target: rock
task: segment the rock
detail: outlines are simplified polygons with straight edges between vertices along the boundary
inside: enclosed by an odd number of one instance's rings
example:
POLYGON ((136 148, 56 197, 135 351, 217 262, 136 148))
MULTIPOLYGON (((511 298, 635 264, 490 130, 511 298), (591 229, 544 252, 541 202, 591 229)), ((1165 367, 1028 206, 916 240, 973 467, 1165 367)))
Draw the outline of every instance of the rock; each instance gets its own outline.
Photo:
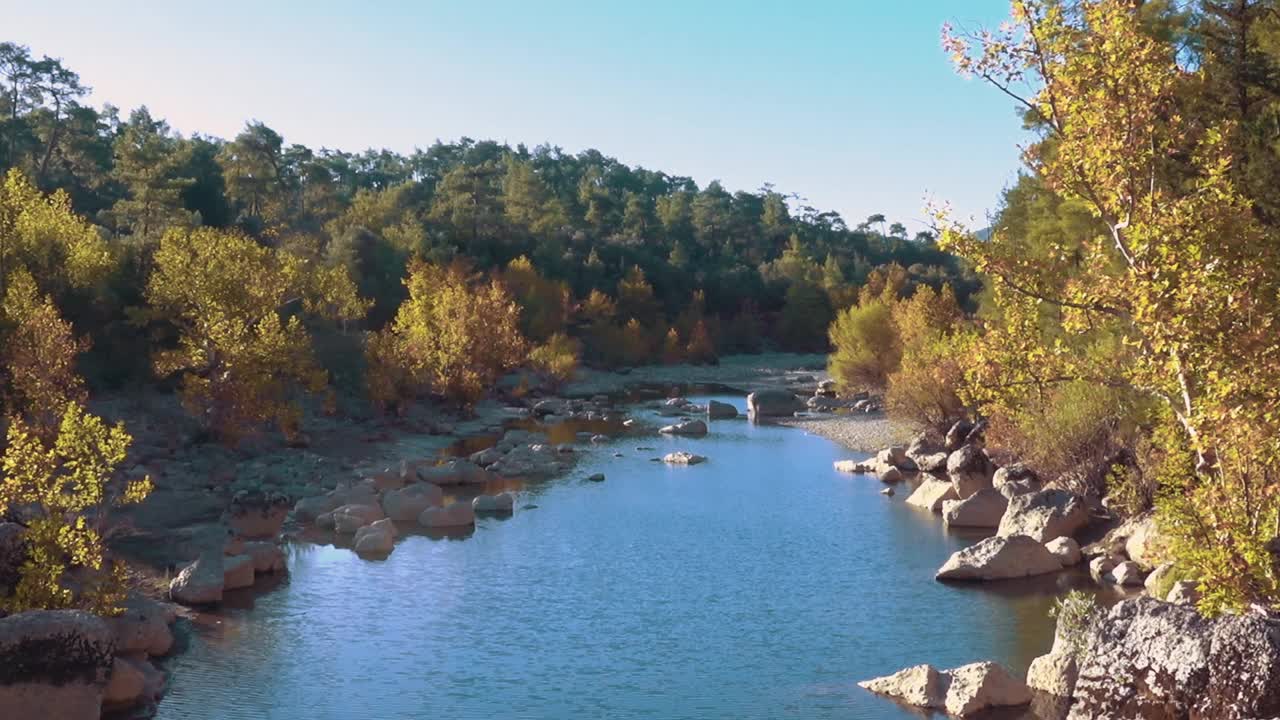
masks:
POLYGON ((224 557, 223 568, 223 590, 232 590, 252 586, 255 579, 255 567, 253 558, 247 555, 237 555, 224 557))
POLYGON ((704 421, 698 420, 688 420, 683 422, 662 427, 659 432, 665 434, 670 434, 692 436, 699 436, 707 434, 707 427, 704 421))
POLYGON ((1060 537, 1070 537, 1087 524, 1090 518, 1087 506, 1083 499, 1073 493, 1059 489, 1049 489, 1030 494, 1016 496, 1010 500, 1008 508, 999 525, 998 535, 1006 537, 1017 535, 1027 535, 1039 542, 1045 542, 1060 537))
POLYGON ((418 525, 428 529, 456 528, 474 525, 475 517, 471 504, 463 501, 458 501, 442 508, 430 508, 422 512, 418 519, 418 525))
POLYGON ((1000 493, 1008 499, 1037 492, 1043 489, 1039 481, 1028 479, 1009 480, 997 488, 1000 493))
MULTIPOLYGON (((418 480, 441 486, 483 484, 495 479, 491 472, 468 460, 456 459, 440 465, 430 466, 420 466, 417 470, 418 480)), ((506 462, 508 458, 504 457, 502 463, 506 462)))
POLYGON ((1166 601, 1175 605, 1194 606, 1200 601, 1202 594, 1198 587, 1198 581, 1181 580, 1174 583, 1166 597, 1166 601))
POLYGON ((114 664, 114 638, 110 628, 99 618, 84 611, 28 611, 0 619, 0 717, 14 719, 98 720, 105 689, 114 664))
POLYGON ((991 488, 985 488, 964 499, 944 501, 942 505, 943 520, 948 526, 961 527, 994 528, 998 526, 1009 501, 999 492, 991 488))
POLYGON ((933 454, 916 456, 915 460, 918 468, 921 472, 935 473, 945 472, 948 458, 948 454, 943 452, 939 452, 933 454))
POLYGON ((905 450, 905 455, 919 465, 919 458, 935 454, 942 450, 931 442, 927 433, 921 432, 915 436, 905 450))
POLYGON ((148 598, 134 595, 127 598, 121 605, 123 612, 117 616, 103 619, 112 632, 117 653, 144 653, 151 656, 164 656, 172 649, 174 639, 170 626, 175 613, 171 608, 148 598))
POLYGON ((958 499, 964 499, 983 489, 992 487, 992 478, 995 468, 982 449, 974 445, 965 445, 949 455, 946 468, 948 476, 956 490, 958 499))
POLYGON ((817 384, 817 392, 826 395, 834 395, 837 390, 836 382, 832 379, 824 379, 817 384))
POLYGON ((739 413, 736 407, 732 404, 711 400, 707 406, 707 415, 709 419, 732 419, 737 417, 739 413))
POLYGON ((300 522, 313 522, 320 516, 331 512, 339 506, 339 500, 329 495, 320 495, 298 499, 294 507, 294 516, 300 522))
POLYGON ((1030 576, 1058 571, 1062 567, 1054 555, 1047 550, 1041 543, 1030 537, 1018 535, 1009 537, 990 537, 953 554, 938 571, 935 578, 939 580, 995 580, 1030 576))
POLYGON ((872 692, 894 698, 915 707, 940 709, 944 707, 950 678, 929 665, 923 664, 904 669, 891 675, 858 682, 859 686, 872 692))
POLYGON ((862 474, 876 472, 875 466, 866 462, 851 460, 843 460, 832 463, 836 471, 854 474, 862 474))
POLYGON ((506 477, 543 477, 559 473, 562 468, 560 457, 555 446, 542 444, 516 446, 499 462, 489 467, 490 472, 506 477))
POLYGON ((472 454, 467 458, 472 462, 481 467, 487 467, 497 462, 502 459, 503 452, 496 447, 490 447, 472 454))
POLYGON ((187 605, 207 605, 221 602, 224 586, 223 552, 219 549, 206 551, 195 561, 184 568, 170 583, 170 596, 174 601, 187 605))
POLYGON ((895 494, 894 488, 890 487, 886 487, 880 491, 880 494, 891 496, 895 494))
POLYGON ((908 471, 915 471, 917 468, 915 462, 908 457, 906 453, 906 449, 900 446, 891 446, 891 447, 883 449, 875 456, 875 461, 878 466, 883 468, 888 467, 895 467, 901 470, 908 471))
POLYGON ((140 704, 145 689, 146 679, 138 666, 125 658, 115 657, 107 684, 103 691, 102 702, 104 707, 117 709, 131 707, 140 704))
POLYGON ((357 530, 353 539, 353 547, 355 552, 362 557, 381 557, 391 553, 394 548, 394 543, 398 533, 394 523, 391 519, 385 518, 357 530))
POLYGON ((957 499, 955 488, 950 482, 927 477, 906 500, 907 504, 927 509, 933 512, 940 512, 945 501, 957 499))
POLYGON ((662 458, 662 461, 668 464, 681 465, 694 465, 707 461, 706 457, 683 451, 677 451, 668 454, 662 458))
POLYGON ((1116 584, 1128 587, 1142 585, 1145 575, 1137 563, 1132 561, 1126 561, 1118 564, 1111 571, 1111 576, 1116 584))
POLYGON ((1078 543, 1073 539, 1069 537, 1059 537, 1044 544, 1046 549, 1057 558, 1063 567, 1070 567, 1079 564, 1083 557, 1078 543))
POLYGON ((1058 696, 1069 698, 1073 692, 1079 668, 1074 657, 1067 652, 1051 652, 1034 659, 1028 668, 1026 684, 1032 689, 1058 696))
POLYGON ((535 417, 543 417, 549 415, 556 415, 563 414, 566 410, 566 404, 564 400, 556 399, 546 399, 537 403, 533 406, 532 411, 535 417))
POLYGON ((503 492, 496 495, 480 495, 472 500, 472 508, 474 513, 479 514, 485 513, 494 514, 509 514, 513 512, 515 496, 509 492, 503 492))
POLYGON ((879 480, 884 483, 893 483, 902 481, 904 478, 903 472, 899 468, 892 466, 888 466, 878 473, 879 480))
POLYGON ((26 559, 26 548, 23 538, 25 530, 19 524, 11 522, 0 522, 0 597, 7 595, 7 591, 15 586, 20 578, 20 568, 26 559))
POLYGON ((966 420, 960 420, 953 424, 946 434, 945 439, 944 450, 948 453, 954 452, 966 443, 969 435, 974 427, 973 423, 966 420))
POLYGON ((605 473, 595 473, 585 478, 591 482, 604 482, 606 478, 605 473))
POLYGON ((830 412, 845 406, 845 404, 833 397, 820 394, 815 394, 805 402, 806 407, 812 410, 830 412))
POLYGON ((243 548, 243 553, 252 559, 255 572, 259 574, 271 574, 284 571, 286 565, 284 553, 281 547, 274 542, 267 541, 246 542, 243 548))
POLYGON ((1029 485, 1034 485, 1039 489, 1039 479, 1035 472, 1020 463, 1010 465, 996 469, 992 478, 992 484, 997 490, 1008 483, 1025 483, 1029 485))
POLYGON ((1079 720, 1098 718, 1187 718, 1191 720, 1236 720, 1280 716, 1280 625, 1257 615, 1227 615, 1207 621, 1193 609, 1142 597, 1118 603, 1095 624, 1080 662, 1070 719, 1079 720))
POLYGON ((790 391, 778 389, 770 389, 753 392, 747 396, 748 414, 755 417, 769 417, 790 416, 804 408, 803 403, 790 391))
POLYGON ((274 538, 278 536, 289 512, 288 497, 278 493, 250 492, 239 492, 233 498, 227 520, 233 532, 238 536, 250 539, 274 538))
POLYGON ((1169 577, 1174 571, 1174 565, 1171 563, 1163 563, 1148 574, 1143 583, 1146 593, 1150 596, 1159 599, 1163 599, 1158 589, 1165 589, 1165 595, 1167 595, 1167 581, 1169 577))
POLYGON ((1089 564, 1089 572, 1094 581, 1100 584, 1106 582, 1113 582, 1114 579, 1111 573, 1113 569, 1118 563, 1113 558, 1106 556, 1100 556, 1092 559, 1089 564))
POLYGON ((1153 514, 1148 513, 1128 521, 1128 534, 1124 545, 1125 551, 1129 558, 1145 570, 1151 570, 1161 563, 1169 553, 1167 540, 1160 532, 1153 514))
POLYGON ((386 516, 396 523, 407 524, 413 523, 422 512, 431 507, 441 507, 444 502, 444 493, 440 487, 431 483, 416 483, 399 490, 389 491, 382 496, 382 508, 386 516))
POLYGON ((1025 683, 1010 675, 1001 665, 991 662, 977 662, 947 671, 951 681, 946 693, 945 709, 948 714, 964 717, 992 707, 1005 707, 1025 705, 1031 701, 1031 694, 1025 683))
POLYGON ((378 520, 382 519, 386 516, 381 507, 374 504, 354 504, 341 506, 332 513, 334 531, 339 534, 349 535, 354 534, 357 530, 378 520))

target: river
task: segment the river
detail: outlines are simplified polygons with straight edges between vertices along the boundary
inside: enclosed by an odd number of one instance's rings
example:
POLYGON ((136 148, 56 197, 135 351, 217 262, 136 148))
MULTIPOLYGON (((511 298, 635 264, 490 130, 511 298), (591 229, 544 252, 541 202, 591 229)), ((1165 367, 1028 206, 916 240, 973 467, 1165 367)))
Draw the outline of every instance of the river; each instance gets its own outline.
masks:
MULTIPOLYGON (((712 718, 920 718, 916 713, 857 688, 854 682, 925 662, 944 668, 979 660, 997 660, 1018 674, 1051 644, 1053 622, 1046 616, 1054 594, 1080 581, 1079 574, 977 586, 941 585, 932 576, 949 555, 979 537, 947 532, 938 517, 906 505, 907 485, 888 498, 875 478, 834 473, 832 461, 858 456, 817 435, 739 420, 715 421, 707 438, 624 438, 595 451, 569 477, 524 487, 512 518, 479 520, 473 535, 450 539, 408 536, 385 561, 365 561, 345 549, 313 544, 292 545, 288 581, 197 622, 187 651, 168 663, 173 682, 158 711, 160 720, 479 718, 647 718, 673 720, 712 718), (709 456, 709 463, 671 468, 650 459, 678 448, 709 456), (603 484, 583 480, 594 471, 607 474, 603 484)), ((740 407, 741 397, 716 397, 740 407)))

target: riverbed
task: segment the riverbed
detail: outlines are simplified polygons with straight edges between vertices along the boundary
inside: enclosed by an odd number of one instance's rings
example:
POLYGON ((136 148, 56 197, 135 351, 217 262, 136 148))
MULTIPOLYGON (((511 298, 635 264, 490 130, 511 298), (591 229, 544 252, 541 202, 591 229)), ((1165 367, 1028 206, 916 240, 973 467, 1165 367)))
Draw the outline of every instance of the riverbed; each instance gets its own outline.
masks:
MULTIPOLYGON (((513 517, 479 519, 474 532, 453 538, 407 537, 385 561, 362 560, 346 549, 306 543, 291 546, 289 578, 276 587, 231 597, 233 607, 197 618, 188 649, 168 664, 173 679, 158 719, 530 718, 649 718, 671 720, 702 718, 918 718, 922 715, 857 688, 854 682, 925 662, 944 668, 979 660, 997 660, 1018 674, 1051 644, 1053 596, 1084 581, 1077 572, 1036 580, 966 586, 937 583, 932 574, 953 553, 981 536, 948 532, 936 516, 904 504, 909 485, 887 498, 874 478, 835 473, 832 461, 859 456, 824 438, 795 429, 736 420, 714 421, 706 438, 626 437, 593 449, 569 477, 522 486, 513 517), (651 460, 679 448, 709 457, 702 465, 675 468, 651 460), (585 480, 596 471, 607 475, 602 484, 585 480)), ((742 397, 716 397, 744 409, 742 397)))

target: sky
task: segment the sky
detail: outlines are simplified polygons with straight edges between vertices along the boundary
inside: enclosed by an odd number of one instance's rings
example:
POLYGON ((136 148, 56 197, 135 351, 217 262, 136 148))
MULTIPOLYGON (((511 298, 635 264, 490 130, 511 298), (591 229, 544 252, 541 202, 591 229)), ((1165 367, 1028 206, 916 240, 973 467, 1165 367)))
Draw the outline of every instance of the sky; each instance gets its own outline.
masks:
POLYGON ((89 102, 130 109, 144 104, 179 131, 231 138, 250 120, 262 120, 293 143, 355 151, 373 147, 405 152, 465 136, 533 145, 548 143, 574 152, 593 147, 628 164, 693 177, 701 186, 718 178, 729 190, 755 190, 768 183, 822 210, 838 210, 852 226, 874 212, 922 230, 926 197, 950 203, 958 216, 981 225, 1019 169, 1017 144, 1026 139, 1011 103, 990 88, 955 75, 938 43, 941 24, 995 25, 1007 16, 1008 0, 840 0, 742 3, 717 0, 545 0, 304 2, 224 0, 214 3, 71 0, 43 3, 0 0, 1 38, 30 46, 34 54, 60 57, 94 90, 89 102))

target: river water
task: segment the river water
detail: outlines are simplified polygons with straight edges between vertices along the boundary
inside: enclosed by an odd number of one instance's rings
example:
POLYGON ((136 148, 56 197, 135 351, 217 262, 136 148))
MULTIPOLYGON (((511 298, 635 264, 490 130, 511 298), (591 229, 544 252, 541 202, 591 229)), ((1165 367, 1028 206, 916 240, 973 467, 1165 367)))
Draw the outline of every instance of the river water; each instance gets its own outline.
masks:
MULTIPOLYGON (((978 539, 945 531, 938 517, 904 504, 909 486, 886 498, 874 478, 834 473, 832 461, 859 456, 800 430, 735 421, 715 421, 705 439, 627 438, 593 452, 570 477, 524 487, 512 518, 479 520, 474 533, 458 538, 407 537, 385 561, 363 561, 347 550, 325 545, 294 544, 288 580, 216 615, 201 616, 186 652, 168 663, 173 679, 158 718, 380 720, 407 718, 650 718, 661 720, 716 718, 918 718, 922 715, 859 689, 854 682, 925 661, 942 668, 990 658, 1019 673, 1051 644, 1052 621, 1046 616, 1053 597, 1079 575, 971 586, 938 584, 932 575, 951 553, 978 539), (709 456, 709 463, 672 468, 649 460, 677 448, 709 456), (602 484, 583 480, 596 471, 608 475, 602 484)), ((717 397, 743 408, 743 398, 717 397)))

